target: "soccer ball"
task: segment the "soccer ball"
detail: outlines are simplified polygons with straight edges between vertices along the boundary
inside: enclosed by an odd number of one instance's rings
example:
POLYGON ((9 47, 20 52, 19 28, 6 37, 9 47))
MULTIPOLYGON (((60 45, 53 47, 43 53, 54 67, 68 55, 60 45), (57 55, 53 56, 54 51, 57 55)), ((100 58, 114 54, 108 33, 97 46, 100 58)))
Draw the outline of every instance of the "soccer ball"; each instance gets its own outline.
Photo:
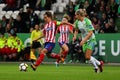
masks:
POLYGON ((19 68, 20 71, 27 71, 28 65, 25 63, 20 63, 19 68))

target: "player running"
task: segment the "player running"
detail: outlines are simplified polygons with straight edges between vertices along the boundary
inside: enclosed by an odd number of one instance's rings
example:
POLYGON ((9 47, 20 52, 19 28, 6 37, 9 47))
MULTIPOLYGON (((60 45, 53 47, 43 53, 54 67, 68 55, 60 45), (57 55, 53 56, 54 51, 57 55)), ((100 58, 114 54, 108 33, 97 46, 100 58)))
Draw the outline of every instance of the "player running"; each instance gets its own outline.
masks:
POLYGON ((69 22, 68 24, 69 16, 67 15, 65 15, 62 20, 63 25, 62 23, 57 29, 57 32, 61 33, 60 34, 60 38, 59 36, 58 42, 61 48, 60 51, 61 58, 60 59, 56 61, 56 65, 57 67, 60 61, 63 62, 64 62, 65 59, 67 55, 69 50, 68 46, 69 40, 69 33, 73 33, 73 27, 69 22))
POLYGON ((88 60, 93 64, 95 68, 95 72, 97 73, 100 68, 100 72, 104 71, 103 70, 103 61, 99 61, 92 56, 91 56, 93 52, 96 42, 95 36, 93 32, 94 29, 91 22, 88 18, 85 17, 86 13, 87 12, 83 9, 80 9, 76 11, 75 14, 75 15, 77 19, 75 23, 75 27, 76 29, 74 35, 74 37, 72 38, 76 39, 76 36, 78 32, 78 30, 80 30, 82 38, 82 42, 81 40, 80 44, 83 48, 83 53, 84 51, 86 60, 88 60))
POLYGON ((46 55, 51 58, 60 59, 60 55, 58 54, 51 53, 53 49, 55 46, 55 40, 56 30, 57 26, 56 28, 57 24, 57 22, 52 20, 52 13, 50 12, 45 12, 44 17, 44 21, 45 19, 46 25, 44 27, 43 32, 44 36, 43 36, 38 39, 45 37, 45 44, 43 49, 41 50, 40 55, 36 61, 36 63, 35 64, 31 64, 31 68, 35 71, 39 64, 40 65, 44 59, 45 55, 46 55))

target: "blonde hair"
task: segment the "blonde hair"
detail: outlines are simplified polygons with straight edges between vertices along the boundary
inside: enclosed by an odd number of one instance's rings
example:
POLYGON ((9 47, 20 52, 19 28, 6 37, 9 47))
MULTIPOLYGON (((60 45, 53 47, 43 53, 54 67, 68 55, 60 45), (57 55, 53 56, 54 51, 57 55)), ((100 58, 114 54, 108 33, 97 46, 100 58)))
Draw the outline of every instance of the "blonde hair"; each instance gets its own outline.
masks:
POLYGON ((76 15, 77 14, 81 16, 85 16, 86 14, 86 10, 84 9, 79 9, 76 11, 76 15))
POLYGON ((69 21, 70 19, 69 14, 68 16, 67 14, 62 17, 65 18, 69 21))

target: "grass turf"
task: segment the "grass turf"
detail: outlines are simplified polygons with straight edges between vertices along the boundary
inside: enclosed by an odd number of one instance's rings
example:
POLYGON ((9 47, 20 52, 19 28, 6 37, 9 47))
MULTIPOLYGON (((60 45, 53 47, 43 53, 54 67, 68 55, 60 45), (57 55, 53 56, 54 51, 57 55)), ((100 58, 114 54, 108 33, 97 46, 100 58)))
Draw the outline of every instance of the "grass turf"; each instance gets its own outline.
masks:
POLYGON ((19 65, 19 63, 0 63, 0 80, 119 80, 120 78, 119 76, 120 72, 120 66, 109 66, 105 65, 104 68, 104 72, 102 73, 94 73, 92 65, 83 65, 79 64, 75 65, 74 64, 70 65, 66 64, 67 65, 60 65, 57 69, 54 64, 45 64, 38 67, 36 71, 32 71, 32 70, 29 65, 28 70, 29 71, 25 72, 19 71, 18 67, 19 65))

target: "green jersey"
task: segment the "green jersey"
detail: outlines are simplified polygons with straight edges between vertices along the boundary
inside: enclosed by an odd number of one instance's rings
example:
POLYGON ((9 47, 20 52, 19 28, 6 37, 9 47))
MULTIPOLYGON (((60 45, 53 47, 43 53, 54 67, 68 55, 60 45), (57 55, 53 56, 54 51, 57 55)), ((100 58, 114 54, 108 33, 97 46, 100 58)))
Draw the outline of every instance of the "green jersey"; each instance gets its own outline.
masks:
MULTIPOLYGON (((88 18, 84 18, 84 20, 82 21, 76 20, 75 24, 75 28, 78 28, 81 32, 82 40, 88 35, 89 31, 93 31, 94 29, 94 28, 91 22, 88 18)), ((84 44, 83 45, 83 52, 85 53, 87 49, 94 50, 95 44, 96 46, 96 41, 94 33, 93 33, 91 37, 90 36, 89 40, 86 40, 88 41, 84 44)))
MULTIPOLYGON (((89 31, 94 30, 94 28, 91 22, 88 18, 84 18, 84 20, 82 21, 77 20, 75 23, 76 26, 75 27, 79 29, 81 32, 82 39, 84 39, 87 35, 89 31)), ((88 41, 92 40, 90 39, 95 39, 95 37, 94 32, 91 37, 88 41)))

